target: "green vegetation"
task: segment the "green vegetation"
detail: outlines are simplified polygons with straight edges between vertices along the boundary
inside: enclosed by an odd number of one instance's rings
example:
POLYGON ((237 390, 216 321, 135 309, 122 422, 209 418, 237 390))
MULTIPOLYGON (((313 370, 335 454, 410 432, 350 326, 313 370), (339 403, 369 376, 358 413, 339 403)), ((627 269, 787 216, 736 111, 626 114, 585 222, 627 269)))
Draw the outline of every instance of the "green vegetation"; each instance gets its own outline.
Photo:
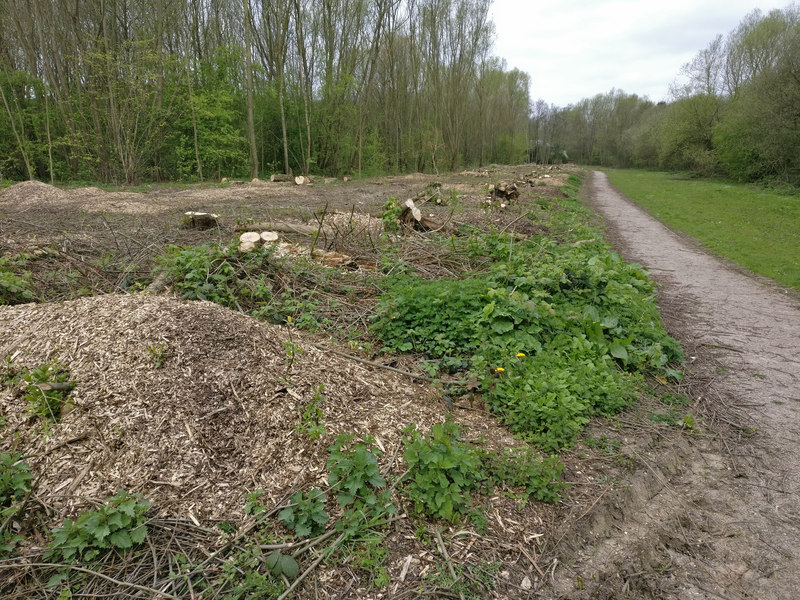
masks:
POLYGON ((21 269, 26 265, 26 258, 18 256, 14 258, 0 257, 0 305, 12 305, 35 301, 35 296, 30 285, 30 273, 21 269))
POLYGON ((406 431, 405 450, 404 459, 409 469, 408 481, 405 487, 405 492, 414 503, 418 513, 448 520, 455 520, 474 508, 471 503, 469 492, 478 488, 487 477, 482 471, 478 454, 468 445, 459 441, 457 424, 448 421, 433 426, 427 437, 423 437, 413 426, 406 431))
POLYGON ((406 430, 404 459, 408 469, 403 492, 413 501, 418 514, 454 521, 465 515, 479 516, 479 508, 472 499, 471 492, 486 491, 497 485, 521 489, 523 502, 530 497, 547 502, 556 502, 565 486, 561 479, 563 466, 557 457, 542 457, 528 449, 508 449, 502 453, 492 452, 462 441, 458 425, 449 420, 433 426, 425 437, 412 425, 406 430))
POLYGON ((291 505, 280 511, 278 518, 286 527, 294 531, 298 538, 305 538, 310 536, 317 535, 323 531, 330 518, 324 507, 326 500, 325 494, 320 490, 316 488, 307 493, 299 492, 290 497, 291 505))
POLYGON ((147 536, 146 513, 151 505, 138 494, 131 494, 121 489, 115 496, 109 499, 97 510, 84 512, 74 521, 66 519, 62 528, 55 529, 49 549, 45 556, 46 559, 66 562, 89 561, 112 549, 124 552, 143 542, 147 536))
POLYGON ((28 406, 30 414, 38 420, 43 422, 46 427, 60 421, 62 410, 69 400, 69 396, 72 386, 69 382, 69 370, 56 361, 29 369, 25 368, 18 368, 8 356, 6 362, 0 383, 7 386, 13 386, 24 382, 22 389, 23 397, 28 406))
POLYGON ((674 229, 681 231, 697 239, 710 249, 744 266, 754 272, 771 278, 782 284, 800 289, 800 195, 768 190, 751 185, 739 184, 721 180, 704 180, 680 178, 670 173, 611 169, 608 173, 610 182, 656 217, 674 229))
POLYGON ((14 528, 24 509, 25 501, 31 490, 32 477, 29 466, 20 455, 3 452, 0 455, 0 559, 10 554, 18 542, 24 541, 22 537, 15 533, 14 528))
POLYGON ((347 286, 348 275, 297 257, 292 260, 274 257, 270 245, 245 253, 239 252, 237 241, 225 246, 213 243, 186 247, 172 246, 159 258, 154 273, 164 273, 185 299, 211 301, 226 307, 246 312, 259 319, 276 324, 292 323, 300 329, 315 331, 330 323, 329 314, 336 312, 337 302, 329 298, 321 301, 319 291, 327 291, 333 286, 347 286), (291 277, 291 286, 286 285, 286 273, 291 277))
POLYGON ((157 1, 108 6, 116 12, 113 20, 102 10, 85 12, 77 19, 68 4, 43 3, 30 10, 20 10, 14 3, 0 2, 0 36, 6 48, 20 48, 0 62, 0 180, 96 181, 108 183, 257 177, 279 172, 374 175, 389 172, 455 170, 462 164, 521 161, 526 155, 529 76, 491 55, 492 26, 488 1, 456 0, 445 3, 391 2, 376 11, 371 3, 342 0, 244 3, 239 0, 216 0, 212 11, 193 3, 157 1))
POLYGON ((683 359, 679 345, 665 333, 655 301, 654 287, 640 267, 623 262, 584 221, 586 214, 576 199, 577 187, 566 187, 572 198, 563 201, 549 225, 556 239, 538 236, 522 242, 501 233, 458 240, 471 253, 493 259, 486 269, 465 274, 465 278, 424 281, 414 275, 403 274, 387 278, 372 329, 383 340, 385 351, 416 351, 445 368, 460 364, 479 380, 486 405, 517 434, 550 452, 571 444, 591 416, 612 414, 635 400, 642 373, 657 373, 676 378, 680 374, 669 365, 683 359))

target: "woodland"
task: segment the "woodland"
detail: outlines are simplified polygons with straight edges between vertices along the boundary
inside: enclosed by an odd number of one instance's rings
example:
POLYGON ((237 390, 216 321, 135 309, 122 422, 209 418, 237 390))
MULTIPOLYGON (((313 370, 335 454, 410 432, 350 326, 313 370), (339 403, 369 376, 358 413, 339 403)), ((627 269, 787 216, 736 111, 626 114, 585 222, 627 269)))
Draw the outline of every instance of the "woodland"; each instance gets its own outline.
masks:
POLYGON ((141 181, 188 180, 281 173, 370 174, 401 172, 451 170, 468 163, 519 162, 526 157, 529 77, 491 55, 494 28, 487 15, 491 0, 291 0, 105 0, 94 2, 55 0, 4 0, 0 5, 0 178, 132 183, 141 181))
POLYGON ((496 30, 488 15, 492 0, 291 0, 105 0, 93 3, 56 0, 5 0, 0 9, 0 179, 118 183, 189 181, 274 174, 376 175, 407 172, 437 173, 469 166, 566 161, 610 167, 659 168, 750 181, 800 184, 800 10, 796 3, 765 14, 756 8, 726 35, 718 35, 676 74, 669 102, 657 102, 616 89, 562 108, 531 97, 531 90, 546 97, 525 72, 510 68, 492 53, 496 30))

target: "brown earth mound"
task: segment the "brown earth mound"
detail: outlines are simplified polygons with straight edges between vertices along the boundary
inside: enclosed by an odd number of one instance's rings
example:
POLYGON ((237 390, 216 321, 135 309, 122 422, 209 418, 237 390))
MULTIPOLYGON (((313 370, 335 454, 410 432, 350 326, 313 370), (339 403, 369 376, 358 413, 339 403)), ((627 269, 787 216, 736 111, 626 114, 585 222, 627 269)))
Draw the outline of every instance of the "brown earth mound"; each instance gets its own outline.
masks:
POLYGON ((325 448, 337 433, 375 434, 389 456, 399 447, 402 428, 413 421, 425 430, 443 414, 410 379, 322 351, 295 332, 267 324, 208 302, 188 302, 166 297, 105 295, 61 303, 33 304, 0 308, 0 357, 13 356, 13 368, 31 368, 53 361, 70 369, 73 409, 47 430, 30 413, 20 387, 0 390, 0 414, 6 421, 0 432, 0 451, 25 450, 35 477, 42 477, 37 487, 40 499, 55 510, 57 519, 75 512, 84 498, 107 498, 121 488, 144 494, 162 515, 190 515, 202 520, 240 517, 246 492, 262 487, 273 500, 298 483, 324 479, 325 448), (322 387, 325 436, 315 443, 297 429, 305 406, 322 387), (303 350, 290 361, 292 344, 303 350))

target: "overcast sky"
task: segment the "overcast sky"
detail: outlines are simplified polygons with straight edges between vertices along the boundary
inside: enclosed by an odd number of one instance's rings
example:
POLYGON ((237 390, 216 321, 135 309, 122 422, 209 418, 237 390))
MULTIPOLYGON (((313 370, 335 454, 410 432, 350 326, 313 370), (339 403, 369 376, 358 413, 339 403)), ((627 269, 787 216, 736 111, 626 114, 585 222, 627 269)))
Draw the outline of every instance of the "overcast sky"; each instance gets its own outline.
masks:
POLYGON ((658 101, 668 99, 669 84, 678 76, 680 68, 719 34, 727 35, 752 9, 759 8, 765 13, 774 8, 786 8, 790 1, 774 2, 767 0, 578 0, 494 0, 492 16, 496 29, 495 55, 506 59, 508 68, 517 68, 531 75, 531 96, 533 100, 541 98, 549 104, 564 106, 615 88, 658 101))

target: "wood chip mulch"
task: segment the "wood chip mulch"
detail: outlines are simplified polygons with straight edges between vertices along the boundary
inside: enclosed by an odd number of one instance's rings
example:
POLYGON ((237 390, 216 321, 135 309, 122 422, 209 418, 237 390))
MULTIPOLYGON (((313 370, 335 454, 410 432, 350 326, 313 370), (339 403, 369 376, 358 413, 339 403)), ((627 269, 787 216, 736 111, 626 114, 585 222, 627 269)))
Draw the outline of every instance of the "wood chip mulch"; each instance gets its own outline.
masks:
POLYGON ((211 303, 141 295, 105 295, 60 303, 34 304, 0 308, 0 358, 13 357, 12 368, 31 368, 54 361, 69 369, 75 388, 70 397, 75 407, 49 428, 32 416, 19 386, 0 388, 0 451, 24 452, 38 481, 37 498, 53 509, 54 522, 85 509, 87 499, 102 500, 123 489, 144 494, 161 516, 177 515, 199 521, 241 519, 245 493, 262 487, 273 502, 298 484, 324 484, 327 447, 338 432, 375 435, 389 457, 399 448, 402 428, 413 422, 424 430, 443 419, 444 409, 432 399, 428 388, 400 375, 363 364, 314 347, 302 333, 267 324, 211 303), (298 430, 304 408, 322 384, 325 435, 316 443, 298 430), (290 364, 286 343, 297 345, 302 350, 290 364))

